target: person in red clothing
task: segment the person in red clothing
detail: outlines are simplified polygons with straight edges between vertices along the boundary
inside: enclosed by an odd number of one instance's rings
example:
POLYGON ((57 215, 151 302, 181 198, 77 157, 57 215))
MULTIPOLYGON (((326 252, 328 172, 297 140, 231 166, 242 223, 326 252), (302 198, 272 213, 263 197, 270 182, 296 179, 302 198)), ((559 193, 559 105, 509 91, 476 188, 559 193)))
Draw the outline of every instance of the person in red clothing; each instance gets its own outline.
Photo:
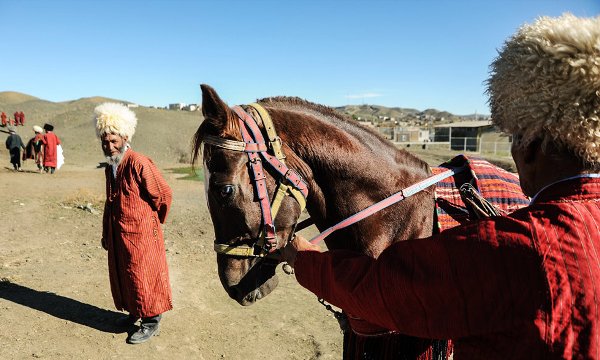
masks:
POLYGON ((4 111, 0 114, 1 122, 2 126, 5 127, 7 126, 7 116, 4 111))
POLYGON ((109 165, 105 168, 107 200, 105 204, 103 222, 102 246, 108 251, 108 263, 111 288, 114 303, 117 309, 126 311, 130 314, 117 320, 117 325, 131 328, 141 317, 141 323, 138 329, 128 337, 127 342, 131 344, 144 343, 159 332, 159 323, 164 312, 172 309, 172 298, 162 229, 160 225, 165 222, 171 204, 172 192, 168 185, 151 159, 131 149, 130 142, 134 134, 137 121, 135 114, 123 104, 105 103, 95 108, 96 132, 109 165))
POLYGON ((57 146, 61 144, 60 140, 53 131, 54 130, 54 126, 50 124, 44 124, 43 129, 45 130, 45 134, 43 138, 44 149, 43 152, 43 161, 44 171, 47 173, 54 174, 57 166, 58 160, 58 151, 57 146))
POLYGON ((14 121, 13 119, 14 123, 13 125, 15 126, 18 126, 20 121, 20 115, 18 111, 15 111, 14 115, 13 113, 14 121))
POLYGON ((43 150, 43 145, 44 137, 43 130, 39 125, 33 126, 34 136, 28 142, 26 149, 26 159, 34 159, 40 173, 43 173, 43 159, 44 155, 43 150))
POLYGON ((19 125, 24 126, 25 120, 25 116, 22 110, 21 112, 20 110, 19 115, 19 125))
POLYGON ((577 18, 569 13, 556 18, 543 17, 521 27, 505 44, 492 64, 488 87, 493 123, 513 136, 512 153, 524 193, 531 197, 531 204, 506 216, 491 217, 453 228, 428 238, 407 240, 393 244, 376 259, 347 251, 320 252, 319 248, 298 235, 282 252, 282 258, 295 268, 296 277, 301 285, 353 316, 404 334, 425 338, 453 339, 455 359, 600 359, 600 173, 600 96, 600 18, 577 18))

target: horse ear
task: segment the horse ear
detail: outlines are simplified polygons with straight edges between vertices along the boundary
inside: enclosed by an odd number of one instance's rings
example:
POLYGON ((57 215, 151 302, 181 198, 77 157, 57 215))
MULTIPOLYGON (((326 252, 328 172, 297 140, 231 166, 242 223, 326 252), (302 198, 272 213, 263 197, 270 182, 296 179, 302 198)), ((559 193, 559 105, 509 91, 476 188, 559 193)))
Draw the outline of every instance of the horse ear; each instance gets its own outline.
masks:
POLYGON ((227 118, 227 114, 229 110, 229 108, 225 103, 218 95, 214 89, 207 84, 200 85, 202 92, 202 112, 205 119, 211 119, 209 120, 217 125, 217 122, 225 122, 227 118))

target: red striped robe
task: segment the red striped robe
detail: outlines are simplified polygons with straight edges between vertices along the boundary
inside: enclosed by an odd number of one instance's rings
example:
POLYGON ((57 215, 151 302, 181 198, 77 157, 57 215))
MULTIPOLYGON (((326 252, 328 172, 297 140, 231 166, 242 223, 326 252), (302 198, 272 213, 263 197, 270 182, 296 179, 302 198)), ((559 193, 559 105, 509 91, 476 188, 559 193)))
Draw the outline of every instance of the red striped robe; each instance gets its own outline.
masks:
POLYGON ((455 359, 600 359, 600 178, 579 178, 556 183, 541 191, 530 205, 507 216, 487 218, 450 229, 426 239, 409 240, 393 244, 376 259, 347 251, 313 252, 299 252, 295 264, 295 273, 300 284, 348 313, 383 327, 409 335, 425 338, 453 339, 455 359))
POLYGON ((152 161, 145 156, 128 148, 117 170, 116 180, 114 179, 111 166, 106 167, 106 191, 107 197, 103 221, 103 236, 108 248, 108 263, 111 289, 116 309, 125 310, 136 317, 151 317, 172 309, 172 295, 170 287, 163 232, 159 223, 164 223, 170 208, 172 191, 152 161))
POLYGON ((57 167, 57 145, 61 144, 59 138, 52 131, 48 131, 43 137, 44 151, 44 156, 43 165, 46 167, 57 167))

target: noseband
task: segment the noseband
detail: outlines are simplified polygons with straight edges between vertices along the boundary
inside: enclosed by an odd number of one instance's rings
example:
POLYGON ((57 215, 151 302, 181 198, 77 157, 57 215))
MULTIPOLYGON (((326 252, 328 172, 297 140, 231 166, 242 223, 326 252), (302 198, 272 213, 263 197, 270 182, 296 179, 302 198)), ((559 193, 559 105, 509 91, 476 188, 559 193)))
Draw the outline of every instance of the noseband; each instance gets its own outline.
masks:
POLYGON ((262 121, 268 141, 266 141, 254 117, 238 105, 232 108, 238 117, 240 131, 243 141, 231 140, 209 135, 203 136, 203 143, 234 151, 245 152, 248 157, 249 171, 253 180, 256 194, 261 209, 262 221, 260 233, 258 237, 251 246, 243 244, 239 245, 232 245, 221 243, 215 240, 214 249, 217 253, 245 257, 265 257, 277 250, 277 237, 274 221, 284 197, 289 194, 300 204, 300 212, 305 208, 308 191, 307 185, 299 174, 285 165, 281 140, 277 135, 270 117, 266 110, 259 104, 253 103, 248 106, 251 112, 262 121), (277 184, 272 202, 269 202, 265 172, 262 164, 264 160, 277 175, 277 184))

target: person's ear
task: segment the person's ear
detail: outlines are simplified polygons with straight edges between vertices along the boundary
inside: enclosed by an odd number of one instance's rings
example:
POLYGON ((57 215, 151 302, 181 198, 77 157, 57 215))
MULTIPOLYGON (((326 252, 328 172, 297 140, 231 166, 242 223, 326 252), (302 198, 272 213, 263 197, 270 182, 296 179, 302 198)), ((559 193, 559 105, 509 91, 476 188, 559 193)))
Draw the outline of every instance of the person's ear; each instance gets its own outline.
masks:
POLYGON ((124 142, 128 142, 128 136, 123 136, 122 138, 124 142))

